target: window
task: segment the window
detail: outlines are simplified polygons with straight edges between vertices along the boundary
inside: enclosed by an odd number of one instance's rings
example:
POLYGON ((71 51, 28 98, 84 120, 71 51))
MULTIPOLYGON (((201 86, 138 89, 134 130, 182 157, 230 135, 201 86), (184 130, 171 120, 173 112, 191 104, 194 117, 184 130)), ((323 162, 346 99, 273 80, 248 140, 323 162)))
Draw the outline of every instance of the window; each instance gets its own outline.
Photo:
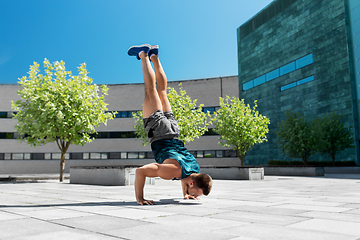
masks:
POLYGON ((313 63, 313 55, 312 53, 289 63, 279 68, 273 70, 261 76, 243 84, 243 91, 245 91, 261 84, 265 82, 266 81, 267 82, 277 78, 280 76, 284 75, 313 63))
POLYGON ((281 91, 283 91, 300 85, 314 80, 314 76, 311 76, 300 80, 296 82, 291 83, 281 87, 280 90, 281 91))
POLYGON ((266 80, 267 82, 272 80, 280 76, 280 74, 279 69, 276 69, 266 74, 266 80))
POLYGON ((225 150, 224 153, 224 157, 236 157, 237 153, 236 155, 236 151, 232 150, 225 150))
POLYGON ((216 151, 212 150, 210 151, 204 151, 204 157, 206 158, 213 157, 217 156, 215 154, 216 151))
POLYGON ((245 91, 254 87, 254 81, 252 80, 243 84, 243 90, 245 91))
POLYGON ((110 138, 125 138, 126 136, 126 132, 124 137, 124 133, 122 132, 110 132, 109 135, 110 138))
POLYGON ((83 153, 70 153, 70 158, 73 159, 83 159, 83 153))
POLYGON ((199 158, 203 158, 203 151, 197 151, 197 153, 196 157, 199 158))
POLYGON ((101 154, 99 153, 90 153, 90 159, 101 159, 101 154))
POLYGON ((210 112, 210 114, 213 114, 215 111, 215 107, 203 107, 202 110, 203 108, 203 112, 208 113, 206 112, 210 112))
POLYGON ((109 158, 112 159, 120 159, 121 157, 120 152, 112 152, 110 153, 109 154, 109 158))
POLYGON ((23 160, 24 158, 24 154, 20 153, 13 153, 12 155, 12 159, 15 160, 23 160))
POLYGON ((314 80, 314 76, 309 77, 298 81, 297 80, 297 85, 300 85, 311 81, 314 80))
POLYGON ((312 63, 313 63, 313 54, 308 54, 310 55, 307 55, 297 60, 296 61, 296 69, 298 69, 308 65, 312 63))
POLYGON ((0 118, 7 118, 7 112, 0 112, 0 118))
POLYGON ((138 157, 138 152, 128 152, 128 159, 137 159, 138 157))
POLYGON ((259 85, 263 83, 265 83, 265 75, 263 75, 259 77, 254 79, 253 82, 254 80, 254 87, 259 85))
POLYGON ((291 72, 295 70, 295 62, 291 62, 291 63, 285 65, 281 67, 280 68, 280 74, 281 76, 291 72))
POLYGON ((292 88, 296 86, 296 82, 293 83, 289 84, 288 84, 284 86, 281 87, 281 91, 282 91, 292 88))
POLYGON ((46 157, 44 156, 45 154, 44 153, 32 153, 31 155, 31 159, 34 160, 42 160, 46 157))
MULTIPOLYGON (((116 115, 115 113, 115 118, 132 118, 132 114, 138 111, 117 111, 116 115)), ((111 112, 113 111, 108 111, 111 112)))
POLYGON ((220 157, 218 158, 223 157, 223 151, 222 150, 220 151, 216 151, 216 157, 220 157))

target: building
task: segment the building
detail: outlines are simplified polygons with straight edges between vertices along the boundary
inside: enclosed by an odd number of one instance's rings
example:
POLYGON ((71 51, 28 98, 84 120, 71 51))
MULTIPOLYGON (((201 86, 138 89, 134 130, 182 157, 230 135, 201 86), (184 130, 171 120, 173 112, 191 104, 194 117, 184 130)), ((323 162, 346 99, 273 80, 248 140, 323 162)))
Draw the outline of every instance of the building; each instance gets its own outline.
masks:
MULTIPOLYGON (((339 154, 338 159, 347 160, 353 160, 360 164, 359 133, 360 59, 360 0, 324 0, 320 1, 306 0, 275 0, 237 29, 238 49, 239 94, 248 104, 258 99, 258 109, 260 113, 270 118, 271 123, 269 127, 268 142, 254 147, 247 155, 245 159, 245 164, 266 164, 268 160, 283 160, 287 159, 276 145, 276 132, 278 128, 278 123, 285 119, 285 113, 287 109, 302 113, 310 118, 334 111, 342 115, 346 127, 353 127, 356 148, 348 149, 339 154)), ((324 159, 324 156, 316 155, 309 159, 324 159)))
MULTIPOLYGON (((70 166, 89 165, 87 166, 101 165, 105 166, 112 165, 142 165, 153 161, 150 146, 143 146, 141 141, 135 139, 134 124, 131 112, 141 110, 144 97, 144 84, 120 84, 118 85, 108 85, 109 90, 105 100, 108 104, 108 110, 118 112, 115 119, 108 121, 107 127, 103 125, 97 128, 98 136, 94 141, 83 146, 71 145, 66 156, 66 172, 70 166)), ((55 143, 47 143, 46 145, 34 148, 29 146, 25 142, 21 143, 16 139, 20 136, 15 132, 16 119, 12 119, 13 113, 10 102, 20 99, 16 92, 20 89, 20 85, 0 85, 0 174, 59 173, 59 167, 60 151, 55 143)), ((204 111, 213 112, 219 105, 219 97, 231 96, 238 96, 238 80, 237 76, 226 77, 184 81, 169 82, 168 86, 178 89, 178 84, 182 83, 183 88, 192 99, 198 99, 198 103, 204 103, 204 111)), ((211 166, 215 165, 226 166, 236 166, 241 164, 235 152, 218 144, 219 135, 205 135, 186 145, 199 161, 200 166, 211 166)))

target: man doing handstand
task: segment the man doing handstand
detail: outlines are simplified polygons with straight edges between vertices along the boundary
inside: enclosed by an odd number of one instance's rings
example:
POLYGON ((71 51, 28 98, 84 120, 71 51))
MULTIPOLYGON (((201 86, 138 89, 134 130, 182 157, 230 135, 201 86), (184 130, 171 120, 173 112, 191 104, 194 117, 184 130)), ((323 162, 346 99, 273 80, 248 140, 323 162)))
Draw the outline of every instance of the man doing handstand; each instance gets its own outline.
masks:
POLYGON ((209 175, 200 173, 200 168, 194 156, 190 154, 184 146, 183 142, 178 140, 179 134, 179 128, 176 120, 172 112, 170 104, 167 95, 167 79, 158 56, 158 45, 152 46, 148 44, 129 47, 128 55, 137 57, 142 63, 142 69, 145 86, 145 99, 143 105, 143 121, 156 163, 147 164, 141 167, 136 170, 135 185, 135 192, 137 203, 141 205, 151 205, 155 204, 153 200, 144 200, 143 191, 146 177, 158 177, 167 180, 181 179, 182 190, 185 199, 198 199, 198 196, 204 195, 208 195, 212 187, 212 180, 209 175), (152 67, 150 61, 153 63, 154 69, 152 67))

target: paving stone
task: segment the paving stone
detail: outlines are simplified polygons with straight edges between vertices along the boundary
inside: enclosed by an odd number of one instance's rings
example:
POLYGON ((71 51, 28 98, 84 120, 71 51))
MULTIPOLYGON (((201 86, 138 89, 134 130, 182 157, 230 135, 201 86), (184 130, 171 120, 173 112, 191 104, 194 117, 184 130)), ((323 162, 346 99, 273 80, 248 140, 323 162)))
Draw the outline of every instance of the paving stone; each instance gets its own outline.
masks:
POLYGON ((56 235, 56 232, 66 231, 69 229, 66 227, 39 220, 28 218, 24 219, 20 219, 5 221, 1 221, 0 224, 1 224, 0 233, 1 240, 14 239, 26 236, 32 235, 36 235, 46 233, 51 233, 56 235))
POLYGON ((26 216, 24 216, 17 214, 1 211, 0 212, 0 227, 1 225, 1 221, 5 221, 9 220, 20 219, 26 218, 26 216))
POLYGON ((288 227, 301 229, 306 230, 311 230, 318 231, 335 233, 347 235, 351 235, 359 237, 360 235, 360 222, 341 221, 322 219, 310 219, 312 220, 305 221, 298 223, 290 225, 288 227))
POLYGON ((144 225, 151 224, 146 222, 116 217, 108 216, 96 215, 98 216, 92 216, 76 218, 57 220, 51 221, 51 222, 74 228, 85 230, 90 232, 103 233, 107 233, 112 230, 144 225))
POLYGON ((232 211, 230 212, 222 213, 214 215, 208 216, 211 218, 222 219, 226 219, 234 221, 238 221, 244 223, 261 223, 265 224, 274 225, 285 226, 291 223, 294 223, 303 221, 308 219, 309 218, 301 217, 287 216, 279 215, 265 214, 250 212, 236 211, 232 211))
POLYGON ((171 213, 171 212, 147 210, 141 209, 122 208, 120 209, 116 209, 100 212, 104 215, 112 216, 116 217, 120 217, 128 219, 137 219, 142 220, 154 218, 159 217, 164 217, 176 214, 178 213, 171 213))
POLYGON ((110 231, 109 230, 109 234, 123 238, 127 239, 136 240, 142 239, 151 240, 168 240, 172 239, 181 240, 187 240, 191 239, 198 240, 225 240, 232 239, 237 236, 225 232, 223 233, 213 232, 215 231, 204 230, 201 226, 193 225, 190 227, 187 225, 184 226, 181 222, 174 224, 154 224, 134 227, 123 229, 118 229, 110 231))
POLYGON ((173 216, 168 216, 160 218, 153 218, 148 220, 152 222, 160 224, 176 226, 180 226, 184 229, 190 229, 196 226, 196 228, 204 230, 213 231, 217 229, 219 229, 231 226, 239 226, 243 224, 242 222, 224 219, 215 219, 207 217, 201 217, 185 215, 171 215, 173 216))
POLYGON ((215 232, 220 233, 227 233, 233 235, 240 236, 231 240, 236 240, 271 240, 318 240, 322 239, 331 240, 357 240, 352 236, 326 232, 314 231, 306 231, 299 229, 285 227, 281 227, 270 225, 266 225, 254 223, 255 224, 247 224, 240 227, 234 227, 222 229, 215 232))
POLYGON ((349 212, 337 213, 328 212, 324 212, 310 211, 312 212, 307 212, 298 214, 298 216, 300 216, 317 219, 325 219, 332 220, 345 221, 356 222, 360 222, 360 218, 359 215, 347 214, 349 212))
POLYGON ((16 239, 11 239, 14 240, 37 240, 41 239, 48 240, 57 240, 61 239, 78 240, 114 240, 117 238, 110 236, 108 236, 103 234, 87 232, 88 231, 74 230, 70 229, 65 231, 49 232, 34 234, 29 235, 21 237, 17 237, 16 239))
POLYGON ((77 211, 73 211, 64 209, 56 208, 52 208, 50 209, 33 211, 29 211, 21 213, 22 215, 38 219, 46 220, 50 220, 63 219, 80 217, 93 216, 93 214, 77 211))
POLYGON ((295 216, 301 214, 299 213, 304 213, 308 211, 306 210, 291 209, 281 208, 277 208, 270 206, 264 206, 266 207, 258 206, 250 206, 244 205, 246 206, 238 206, 233 208, 229 208, 226 210, 230 210, 244 212, 250 212, 266 214, 284 215, 295 216))
POLYGON ((281 208, 294 209, 312 211, 317 211, 334 212, 342 212, 346 211, 351 210, 350 208, 336 207, 328 207, 307 205, 291 204, 283 204, 285 205, 273 206, 276 208, 281 208))

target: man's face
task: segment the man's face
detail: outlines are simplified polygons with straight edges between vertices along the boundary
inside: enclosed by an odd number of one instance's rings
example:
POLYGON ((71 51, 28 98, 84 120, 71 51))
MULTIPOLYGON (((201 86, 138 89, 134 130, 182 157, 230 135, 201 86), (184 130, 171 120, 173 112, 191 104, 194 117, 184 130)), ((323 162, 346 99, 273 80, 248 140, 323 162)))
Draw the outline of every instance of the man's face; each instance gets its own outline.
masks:
POLYGON ((188 191, 189 195, 190 195, 196 198, 202 195, 203 195, 203 191, 199 188, 194 186, 188 186, 188 191))

